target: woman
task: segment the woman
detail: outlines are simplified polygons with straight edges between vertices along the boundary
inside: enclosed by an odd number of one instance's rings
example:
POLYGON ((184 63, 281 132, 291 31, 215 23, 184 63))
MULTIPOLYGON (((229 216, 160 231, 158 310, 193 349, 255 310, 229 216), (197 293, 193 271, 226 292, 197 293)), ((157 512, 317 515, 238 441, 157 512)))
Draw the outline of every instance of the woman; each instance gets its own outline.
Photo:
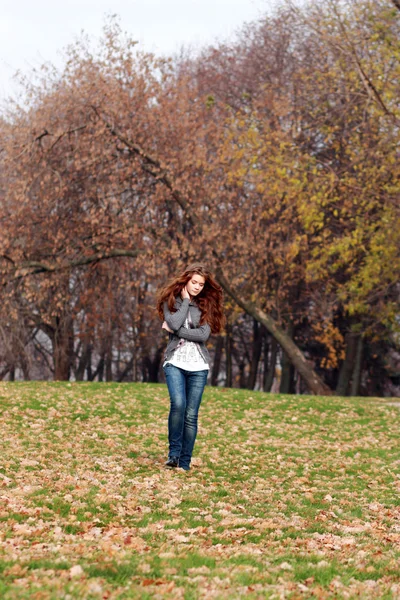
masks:
POLYGON ((220 333, 224 323, 222 308, 222 290, 209 271, 202 264, 196 263, 190 265, 159 292, 157 306, 158 314, 163 322, 162 328, 169 332, 169 342, 166 349, 163 367, 170 397, 170 409, 168 421, 169 455, 165 466, 172 468, 180 467, 186 471, 189 470, 197 432, 198 413, 209 370, 210 358, 205 344, 211 333, 220 333))

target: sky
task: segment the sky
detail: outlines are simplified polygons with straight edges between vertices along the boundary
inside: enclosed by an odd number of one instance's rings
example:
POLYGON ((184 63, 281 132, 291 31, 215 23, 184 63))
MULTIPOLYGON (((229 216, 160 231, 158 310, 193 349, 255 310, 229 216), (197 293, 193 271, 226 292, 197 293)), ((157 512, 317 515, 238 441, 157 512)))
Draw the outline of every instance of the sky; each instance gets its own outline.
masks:
POLYGON ((232 37, 244 23, 260 18, 276 4, 276 0, 63 0, 0 0, 0 96, 2 100, 18 91, 12 75, 19 69, 24 74, 48 61, 59 67, 62 63, 62 50, 84 32, 95 40, 100 36, 107 15, 115 14, 119 16, 122 29, 138 41, 142 49, 160 54, 171 54, 184 45, 196 47, 232 37))

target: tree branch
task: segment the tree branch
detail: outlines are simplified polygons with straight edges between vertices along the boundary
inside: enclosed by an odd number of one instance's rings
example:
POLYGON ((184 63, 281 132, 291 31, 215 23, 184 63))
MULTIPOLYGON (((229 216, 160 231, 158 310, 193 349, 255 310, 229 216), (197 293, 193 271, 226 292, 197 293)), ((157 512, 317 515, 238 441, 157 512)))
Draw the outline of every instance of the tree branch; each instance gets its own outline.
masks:
MULTIPOLYGON (((129 151, 142 159, 144 163, 143 167, 145 171, 152 175, 155 179, 159 180, 170 190, 173 197, 183 211, 185 217, 191 226, 195 229, 195 224, 191 214, 191 208, 189 203, 179 189, 175 185, 173 180, 169 174, 167 168, 163 165, 159 159, 143 149, 140 145, 127 138, 112 124, 103 116, 94 105, 92 108, 100 120, 102 120, 111 134, 121 141, 127 147, 129 151)), ((197 231, 199 231, 199 224, 197 224, 197 231)))
MULTIPOLYGON (((346 41, 350 49, 350 55, 353 60, 365 89, 369 97, 377 102, 387 116, 391 118, 396 122, 398 122, 396 115, 391 112, 386 106, 381 96, 372 81, 368 76, 363 68, 355 46, 349 36, 335 5, 332 6, 333 10, 338 20, 339 26, 346 41)), ((400 0, 393 0, 395 3, 398 2, 400 6, 400 0)))
MULTIPOLYGON (((48 264, 35 261, 27 261, 21 262, 16 270, 12 279, 3 284, 3 287, 9 283, 17 281, 31 275, 43 273, 52 273, 70 269, 95 263, 101 261, 119 257, 125 257, 136 258, 139 254, 139 250, 115 249, 105 253, 97 253, 91 256, 82 257, 71 261, 66 261, 59 263, 48 264)), ((0 258, 7 260, 12 260, 4 255, 0 258)))
POLYGON ((331 395, 332 391, 317 374, 311 367, 303 354, 290 337, 277 324, 272 318, 250 301, 245 300, 238 292, 229 285, 220 268, 217 268, 216 277, 220 284, 229 296, 248 314, 265 326, 268 331, 276 340, 286 352, 292 363, 312 391, 317 394, 331 395))

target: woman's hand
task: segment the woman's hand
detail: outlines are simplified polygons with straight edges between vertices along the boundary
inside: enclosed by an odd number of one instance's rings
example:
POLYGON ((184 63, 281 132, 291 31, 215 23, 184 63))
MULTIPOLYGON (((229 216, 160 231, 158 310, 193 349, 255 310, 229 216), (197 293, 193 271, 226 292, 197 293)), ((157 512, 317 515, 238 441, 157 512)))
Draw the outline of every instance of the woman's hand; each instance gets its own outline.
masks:
POLYGON ((182 299, 189 299, 190 301, 190 296, 187 290, 186 286, 182 288, 181 295, 182 299))
POLYGON ((166 322, 165 320, 162 325, 162 329, 164 329, 170 333, 173 333, 173 330, 170 328, 166 322))

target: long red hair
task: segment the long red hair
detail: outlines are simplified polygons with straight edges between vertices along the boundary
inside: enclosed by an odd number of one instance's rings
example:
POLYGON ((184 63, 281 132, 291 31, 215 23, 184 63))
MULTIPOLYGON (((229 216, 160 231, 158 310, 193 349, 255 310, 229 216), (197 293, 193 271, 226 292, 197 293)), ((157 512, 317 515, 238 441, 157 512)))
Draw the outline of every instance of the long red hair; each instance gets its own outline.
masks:
POLYGON ((157 311, 161 320, 164 320, 163 304, 167 301, 170 312, 175 312, 175 299, 180 295, 182 290, 195 274, 202 276, 205 281, 202 291, 195 297, 195 301, 201 312, 201 317, 200 324, 209 323, 212 333, 219 333, 222 329, 225 323, 223 312, 223 292, 221 287, 216 281, 208 269, 201 263, 194 263, 189 265, 177 276, 168 284, 159 291, 157 297, 157 311))

